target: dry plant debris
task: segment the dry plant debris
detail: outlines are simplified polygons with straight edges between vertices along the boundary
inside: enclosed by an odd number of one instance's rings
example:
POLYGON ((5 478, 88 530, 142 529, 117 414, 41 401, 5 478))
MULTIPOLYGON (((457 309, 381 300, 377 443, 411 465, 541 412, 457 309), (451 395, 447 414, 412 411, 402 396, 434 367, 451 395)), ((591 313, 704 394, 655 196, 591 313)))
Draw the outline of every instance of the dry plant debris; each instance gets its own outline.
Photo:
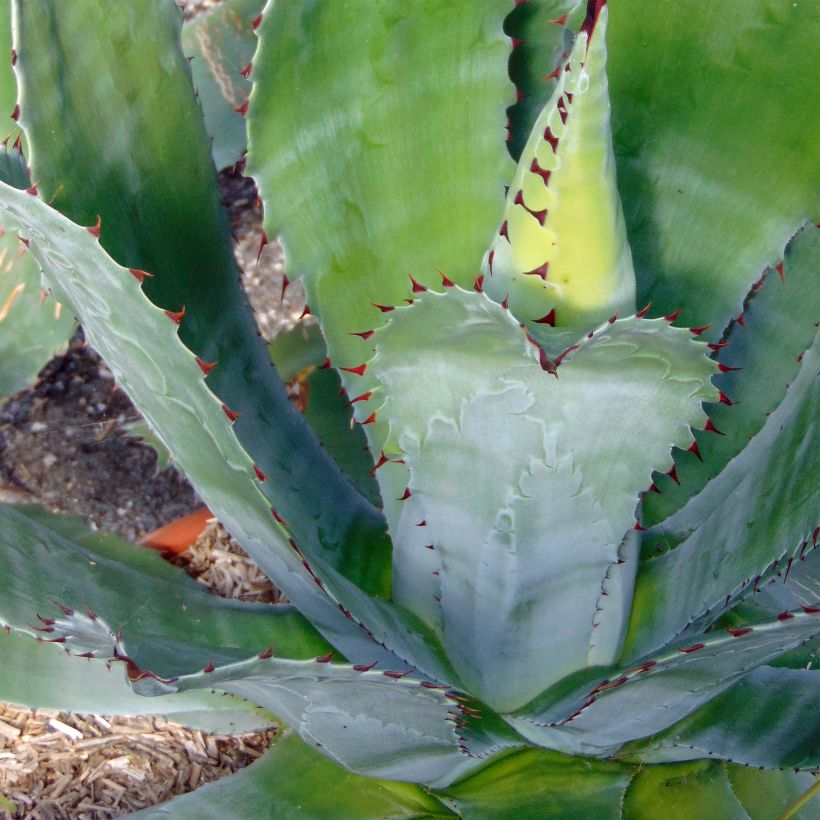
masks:
POLYGON ((0 817, 42 819, 61 818, 102 820, 154 805, 236 771, 259 757, 274 738, 275 730, 243 735, 217 735, 184 728, 159 717, 115 718, 69 714, 43 710, 36 712, 0 704, 0 817))
POLYGON ((214 519, 191 547, 173 559, 173 563, 183 568, 190 575, 210 588, 220 596, 248 601, 270 603, 284 603, 286 599, 218 521, 214 519))

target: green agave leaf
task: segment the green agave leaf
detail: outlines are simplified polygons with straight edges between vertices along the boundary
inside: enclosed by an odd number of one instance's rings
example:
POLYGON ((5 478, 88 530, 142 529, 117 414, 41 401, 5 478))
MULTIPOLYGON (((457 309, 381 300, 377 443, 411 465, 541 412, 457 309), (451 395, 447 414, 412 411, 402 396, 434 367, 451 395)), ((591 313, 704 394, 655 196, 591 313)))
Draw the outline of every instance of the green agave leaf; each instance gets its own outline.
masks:
POLYGON ((373 474, 373 461, 364 431, 360 425, 354 424, 353 410, 342 389, 342 383, 338 372, 329 368, 317 368, 312 371, 305 381, 304 387, 306 394, 305 418, 325 449, 362 495, 375 505, 382 506, 379 490, 373 474))
MULTIPOLYGON (((510 2, 499 0, 474 5, 467 14, 457 3, 383 1, 378 3, 328 4, 271 3, 259 28, 260 44, 254 62, 249 131, 249 166, 265 202, 265 228, 268 235, 281 235, 290 277, 303 276, 311 311, 319 318, 334 365, 355 368, 372 355, 372 345, 360 336, 386 319, 373 303, 389 308, 414 295, 409 273, 421 286, 439 282, 438 268, 453 281, 470 286, 498 219, 511 162, 503 144, 505 109, 514 96, 505 71, 510 48, 501 26, 510 2)), ((356 383, 345 375, 346 386, 356 383)))
MULTIPOLYGON (((807 544, 805 550, 798 559, 786 563, 777 574, 764 581, 758 581, 751 593, 745 597, 718 621, 721 626, 735 626, 742 627, 755 624, 771 618, 784 611, 804 607, 820 607, 820 550, 807 544)), ((812 650, 816 653, 818 647, 811 647, 809 656, 796 666, 790 663, 791 668, 804 667, 810 663, 812 650)))
POLYGON ((152 670, 135 666, 127 645, 100 619, 73 613, 54 622, 53 629, 66 646, 90 652, 95 657, 125 660, 129 681, 138 694, 152 696, 204 689, 217 690, 245 698, 282 717, 305 740, 345 767, 372 776, 445 786, 475 765, 462 742, 460 731, 461 704, 450 699, 443 687, 407 678, 399 672, 332 663, 332 653, 308 661, 280 659, 270 650, 249 659, 224 665, 210 663, 199 672, 166 678, 159 676, 152 670))
POLYGON ((820 146, 814 136, 820 129, 820 109, 810 104, 820 66, 820 21, 814 4, 787 0, 731 0, 707 5, 697 0, 680 0, 674 3, 612 3, 609 31, 609 69, 613 134, 619 184, 638 281, 638 302, 650 301, 663 314, 682 307, 681 321, 690 325, 713 324, 706 336, 712 341, 739 310, 750 281, 777 259, 787 240, 804 219, 820 220, 820 146))
POLYGON ((183 25, 181 39, 183 51, 191 60, 192 80, 202 107, 206 129, 212 140, 211 152, 217 169, 223 169, 241 160, 246 150, 247 136, 242 107, 247 102, 251 87, 250 79, 243 74, 252 59, 256 44, 252 23, 262 10, 265 0, 227 0, 188 21, 183 25))
POLYGON ((313 323, 306 325, 302 321, 292 328, 279 333, 267 348, 281 378, 286 381, 298 379, 300 392, 297 402, 302 409, 307 422, 326 450, 366 499, 376 506, 382 506, 378 488, 373 473, 373 463, 363 429, 353 424, 353 406, 345 396, 338 373, 325 365, 327 349, 318 326, 313 323))
POLYGON ((254 731, 272 725, 272 717, 250 702, 231 696, 217 695, 206 690, 149 698, 135 694, 126 681, 119 665, 70 655, 57 646, 50 646, 23 634, 0 632, 0 700, 34 709, 44 709, 112 715, 162 715, 170 720, 205 731, 232 733, 254 731))
POLYGON ((11 8, 9 3, 1 3, 0 8, 0 116, 4 121, 4 126, 0 127, 0 135, 6 137, 6 143, 10 142, 14 143, 18 136, 22 138, 20 129, 13 118, 13 114, 17 100, 17 88, 14 73, 12 69, 12 54, 11 8))
POLYGON ((19 241, 16 233, 0 230, 0 401, 33 383, 37 374, 54 355, 64 348, 75 327, 74 316, 52 297, 41 294, 41 272, 36 260, 19 241))
POLYGON ((723 820, 749 820, 749 816, 732 791, 725 765, 708 761, 647 767, 639 772, 630 783, 623 800, 622 813, 623 820, 647 820, 661 816, 670 820, 691 820, 696 817, 719 817, 723 820))
POLYGON ((31 183, 28 169, 21 148, 16 144, 9 145, 9 141, 5 140, 0 143, 0 180, 18 189, 24 189, 30 187, 31 183))
POLYGON ((759 767, 801 769, 820 768, 820 716, 816 708, 817 694, 820 689, 820 671, 781 669, 764 666, 755 670, 700 709, 649 740, 628 745, 617 754, 618 758, 649 763, 692 759, 707 756, 759 767))
POLYGON ((818 778, 807 773, 798 773, 787 771, 757 771, 739 766, 726 766, 727 774, 732 791, 752 820, 782 820, 812 820, 817 817, 818 801, 818 778))
POLYGON ((294 604, 354 663, 385 661, 388 669, 402 668, 406 664, 384 647, 394 647, 398 655, 437 679, 451 682, 455 678, 432 634, 416 618, 377 598, 368 596, 327 563, 326 555, 309 542, 296 545, 260 490, 251 459, 233 434, 230 414, 208 388, 195 358, 176 336, 176 326, 165 313, 147 300, 133 276, 105 253, 93 233, 74 224, 36 198, 0 184, 0 209, 22 225, 34 252, 52 279, 59 280, 74 304, 80 305, 80 315, 87 337, 111 367, 117 379, 170 450, 176 462, 194 484, 201 498, 294 604))
POLYGON ((91 533, 75 519, 67 520, 35 508, 0 505, 0 576, 15 579, 15 583, 0 590, 0 623, 45 639, 55 636, 46 631, 48 624, 38 620, 38 614, 47 621, 60 616, 58 604, 80 612, 87 606, 104 617, 115 630, 121 630, 137 663, 164 675, 200 668, 210 660, 227 663, 274 644, 283 655, 305 658, 328 649, 309 623, 289 605, 270 606, 231 601, 216 596, 149 550, 137 548, 110 534, 91 533))
POLYGON ((487 818, 532 817, 568 820, 621 820, 620 805, 632 772, 629 767, 617 764, 571 758, 545 751, 529 749, 508 756, 491 764, 438 795, 466 818, 487 818))
MULTIPOLYGON (((41 290, 41 271, 34 258, 19 241, 11 226, 0 222, 0 401, 28 386, 47 362, 64 347, 75 326, 72 312, 52 298, 47 298, 41 290)), ((6 141, 0 144, 0 180, 18 189, 24 189, 30 186, 29 174, 22 153, 16 145, 10 146, 6 141)), ((0 105, 3 105, 4 81, 10 78, 11 89, 16 93, 13 73, 10 68, 0 71, 0 105)), ((3 36, 2 27, 7 24, 8 8, 0 8, 0 36, 3 36)))
POLYGON ((420 788, 406 783, 388 782, 353 774, 332 763, 294 735, 288 735, 275 742, 262 758, 233 775, 205 785, 196 791, 134 814, 138 818, 172 818, 199 820, 274 816, 282 820, 312 820, 318 817, 343 816, 352 820, 370 820, 375 817, 454 817, 443 804, 420 788))
POLYGON ((583 12, 584 4, 578 0, 530 0, 517 4, 505 20, 504 30, 512 38, 513 48, 509 65, 510 76, 516 87, 519 98, 508 110, 509 122, 508 148, 515 160, 519 159, 535 122, 554 90, 559 74, 560 63, 566 55, 568 31, 563 25, 570 23, 563 18, 574 10, 583 12))
POLYGON ((811 347, 816 331, 815 323, 820 312, 820 298, 816 284, 820 261, 820 229, 806 223, 788 243, 779 268, 768 268, 748 294, 739 320, 731 322, 721 340, 729 345, 715 356, 724 370, 713 380, 725 398, 709 408, 710 419, 721 433, 718 437, 706 431, 697 432, 698 452, 675 453, 677 484, 666 475, 656 475, 653 480, 662 493, 651 493, 644 497, 643 522, 646 527, 660 522, 678 510, 724 468, 762 428, 768 416, 784 400, 787 385, 796 377, 804 351, 811 347))
POLYGON ((611 663, 617 656, 629 601, 636 554, 627 568, 619 546, 632 525, 639 491, 646 485, 653 466, 670 463, 670 446, 691 440, 688 424, 703 424, 702 400, 715 394, 708 382, 713 366, 687 331, 635 318, 608 323, 570 350, 554 374, 542 370, 542 352, 533 347, 510 313, 481 294, 454 288, 445 294, 425 293, 410 307, 396 309, 388 326, 375 333, 377 354, 367 367, 382 384, 370 402, 389 431, 383 449, 386 458, 401 459, 409 473, 408 491, 388 516, 394 535, 394 589, 397 600, 434 625, 466 687, 499 712, 520 707, 553 682, 588 664, 611 663), (409 338, 419 337, 412 359, 405 354, 409 338))
POLYGON ((663 550, 665 542, 678 547, 642 563, 638 572, 633 613, 624 656, 638 658, 682 632, 692 621, 714 621, 738 595, 748 594, 758 582, 779 568, 786 567, 806 549, 806 545, 817 525, 818 484, 805 478, 818 472, 818 449, 812 446, 816 438, 818 395, 817 373, 820 344, 817 340, 803 358, 800 369, 780 406, 769 416, 760 432, 723 472, 676 514, 644 535, 647 541, 663 550))
POLYGON ((717 632, 693 637, 688 644, 678 643, 628 669, 604 672, 608 677, 591 688, 586 685, 561 698, 545 696, 517 714, 505 717, 514 728, 532 742, 571 753, 610 755, 623 743, 658 733, 691 713, 753 670, 820 633, 820 615, 802 611, 782 613, 776 620, 736 632, 717 632))
MULTIPOLYGON (((618 313, 627 314, 635 311, 635 277, 616 182, 616 171, 609 124, 609 101, 606 76, 607 9, 594 2, 566 62, 561 67, 553 93, 535 123, 511 183, 499 233, 487 255, 483 269, 485 291, 498 302, 508 300, 511 311, 549 345, 549 333, 544 334, 541 327, 573 328, 578 334, 618 313)), ((551 352, 558 353, 573 340, 558 343, 551 352)))
POLYGON ((207 138, 190 79, 190 69, 179 45, 181 12, 168 0, 138 0, 124 4, 118 13, 95 1, 19 0, 14 3, 16 70, 20 86, 21 121, 30 139, 32 174, 44 199, 79 225, 93 225, 100 216, 100 241, 113 258, 145 279, 146 294, 157 304, 177 314, 181 339, 209 371, 208 386, 237 417, 235 432, 266 480, 258 482, 261 492, 291 526, 298 541, 315 544, 333 564, 369 591, 388 596, 390 552, 382 516, 355 490, 324 451, 290 402, 271 364, 240 286, 227 220, 222 210, 207 138))
POLYGON ((269 355, 283 381, 288 382, 300 375, 303 371, 320 366, 326 358, 326 347, 319 328, 315 323, 307 324, 300 322, 293 327, 278 333, 268 346, 269 355))

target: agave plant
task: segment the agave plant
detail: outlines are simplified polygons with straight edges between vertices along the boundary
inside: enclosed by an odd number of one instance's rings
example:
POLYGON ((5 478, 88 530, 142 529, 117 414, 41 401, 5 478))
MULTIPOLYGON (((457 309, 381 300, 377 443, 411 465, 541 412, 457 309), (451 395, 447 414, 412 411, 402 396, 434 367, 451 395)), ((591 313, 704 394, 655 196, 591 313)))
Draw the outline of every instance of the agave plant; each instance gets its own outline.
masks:
POLYGON ((292 603, 268 606, 218 600, 152 555, 33 508, 1 507, 2 564, 0 697, 36 705, 110 712, 162 712, 196 725, 239 730, 281 721, 290 726, 259 763, 145 815, 209 816, 718 817, 810 816, 820 752, 815 655, 820 630, 817 550, 817 227, 817 112, 809 104, 819 22, 809 3, 654 4, 542 2, 419 3, 268 3, 262 14, 236 3, 259 40, 249 74, 247 167, 264 199, 266 235, 281 237, 291 278, 301 277, 324 341, 312 378, 324 412, 303 418, 291 405, 245 305, 214 181, 209 142, 179 37, 179 12, 171 0, 141 0, 113 10, 98 2, 12 2, 19 121, 26 132, 32 187, 0 185, 2 217, 24 237, 56 296, 77 314, 89 338, 202 497, 292 603))

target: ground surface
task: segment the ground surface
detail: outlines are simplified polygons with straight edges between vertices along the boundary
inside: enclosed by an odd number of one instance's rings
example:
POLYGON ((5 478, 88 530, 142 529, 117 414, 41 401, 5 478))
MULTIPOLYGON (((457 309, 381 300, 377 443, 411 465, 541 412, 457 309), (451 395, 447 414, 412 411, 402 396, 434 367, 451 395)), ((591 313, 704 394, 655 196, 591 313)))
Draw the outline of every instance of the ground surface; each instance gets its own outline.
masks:
MULTIPOLYGON (((129 423, 139 417, 126 396, 118 390, 108 369, 77 333, 64 356, 57 357, 41 373, 36 385, 0 407, 0 499, 37 502, 53 510, 84 516, 90 524, 133 540, 199 506, 193 490, 172 466, 160 470, 155 450, 129 434, 129 423)), ((152 805, 234 771, 256 759, 273 739, 273 731, 229 737, 188 730, 160 718, 105 718, 49 712, 36 713, 0 703, 0 817, 31 818, 109 818, 152 805)), ((277 243, 270 243, 256 263, 261 234, 261 216, 252 182, 224 173, 219 179, 237 241, 236 248, 247 291, 263 335, 269 338, 301 312, 304 302, 298 287, 291 286, 281 304, 282 259, 277 243)), ((216 523, 178 563, 220 594, 250 600, 275 601, 277 591, 216 523)))

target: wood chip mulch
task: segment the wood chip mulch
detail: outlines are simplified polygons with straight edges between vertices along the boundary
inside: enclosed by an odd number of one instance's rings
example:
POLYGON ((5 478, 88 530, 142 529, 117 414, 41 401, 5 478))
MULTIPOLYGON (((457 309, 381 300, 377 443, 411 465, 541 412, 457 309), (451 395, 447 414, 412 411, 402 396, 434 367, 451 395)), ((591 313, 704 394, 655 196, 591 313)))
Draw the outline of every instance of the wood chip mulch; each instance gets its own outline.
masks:
POLYGON ((35 712, 0 703, 0 816, 17 818, 97 820, 114 817, 154 805, 236 771, 259 757, 275 737, 275 730, 243 735, 217 735, 183 728, 160 717, 109 718, 44 711, 35 712))
POLYGON ((194 544, 184 552, 172 559, 173 563, 183 568, 190 575, 210 588, 220 596, 254 602, 275 603, 285 603, 286 599, 218 521, 213 520, 194 544))

